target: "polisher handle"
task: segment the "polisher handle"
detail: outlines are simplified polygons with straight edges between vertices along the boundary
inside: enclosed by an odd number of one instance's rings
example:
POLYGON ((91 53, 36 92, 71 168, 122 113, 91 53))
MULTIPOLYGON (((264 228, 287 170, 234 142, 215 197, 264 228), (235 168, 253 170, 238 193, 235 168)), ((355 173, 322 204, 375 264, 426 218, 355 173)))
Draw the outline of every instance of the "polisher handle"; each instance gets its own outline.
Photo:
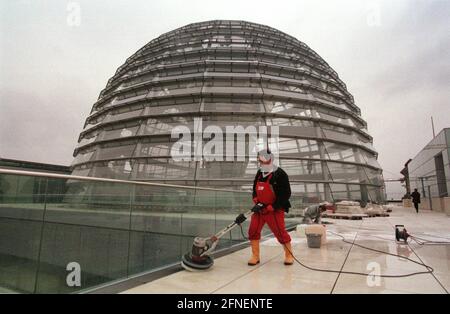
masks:
MULTIPOLYGON (((230 224, 212 236, 207 240, 211 244, 208 249, 201 254, 201 256, 207 255, 213 251, 217 245, 219 241, 219 239, 239 224, 235 221, 230 224)), ((249 210, 243 214, 245 218, 249 217, 253 214, 252 210, 249 210)))
MULTIPOLYGON (((232 229, 238 225, 235 220, 233 222, 218 232, 212 237, 214 237, 218 240, 219 239, 223 236, 228 232, 232 230, 232 229)), ((249 217, 254 213, 250 210, 243 214, 247 219, 249 217)))

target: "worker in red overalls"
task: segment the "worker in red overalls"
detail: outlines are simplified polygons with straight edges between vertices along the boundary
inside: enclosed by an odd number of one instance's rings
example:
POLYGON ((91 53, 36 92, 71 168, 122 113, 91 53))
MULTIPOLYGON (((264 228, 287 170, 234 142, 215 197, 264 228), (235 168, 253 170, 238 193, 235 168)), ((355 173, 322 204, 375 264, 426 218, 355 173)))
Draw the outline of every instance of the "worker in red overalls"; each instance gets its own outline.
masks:
POLYGON ((289 210, 291 206, 289 200, 291 193, 290 185, 288 176, 281 168, 277 167, 273 164, 274 155, 268 150, 263 150, 258 153, 258 160, 260 167, 255 177, 253 187, 253 202, 256 204, 261 203, 263 206, 252 215, 248 233, 251 244, 252 252, 252 256, 248 262, 248 265, 253 266, 260 262, 260 251, 259 244, 261 236, 261 231, 266 222, 279 242, 284 247, 285 255, 284 265, 292 265, 294 260, 292 253, 291 240, 290 236, 285 228, 284 216, 289 210))

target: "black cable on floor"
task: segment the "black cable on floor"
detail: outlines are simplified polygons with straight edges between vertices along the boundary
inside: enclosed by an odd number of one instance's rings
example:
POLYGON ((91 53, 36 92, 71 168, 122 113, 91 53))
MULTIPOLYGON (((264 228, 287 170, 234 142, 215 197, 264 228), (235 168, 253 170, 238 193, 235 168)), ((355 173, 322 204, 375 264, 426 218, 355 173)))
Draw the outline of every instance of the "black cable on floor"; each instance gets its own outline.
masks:
MULTIPOLYGON (((414 240, 417 244, 422 245, 449 245, 450 241, 437 241, 421 238, 414 235, 410 234, 410 238, 414 240), (417 240, 421 240, 422 241, 417 241, 417 240)), ((364 228, 357 228, 353 226, 344 226, 347 228, 365 231, 379 231, 378 229, 364 228)), ((381 237, 369 234, 370 235, 365 235, 363 236, 368 236, 370 237, 384 239, 382 240, 396 242, 397 244, 397 241, 393 239, 385 239, 381 237)), ((443 236, 432 235, 431 237, 446 239, 450 239, 450 238, 442 237, 443 236)), ((395 227, 392 226, 392 227, 395 231, 395 227)))
POLYGON ((246 242, 248 239, 245 235, 243 231, 243 228, 241 224, 239 224, 240 230, 241 230, 241 234, 244 240, 245 238, 246 242))
MULTIPOLYGON (((286 250, 288 250, 298 264, 310 270, 329 273, 356 275, 365 276, 365 277, 370 276, 385 278, 401 278, 413 276, 423 274, 430 274, 434 272, 434 269, 430 266, 420 262, 415 261, 407 257, 375 249, 358 244, 354 242, 353 243, 346 240, 344 236, 330 231, 332 233, 342 238, 342 241, 345 243, 351 244, 364 249, 388 255, 404 259, 426 268, 428 271, 416 272, 399 275, 380 275, 358 272, 344 271, 325 269, 321 269, 308 266, 304 264, 299 260, 295 256, 289 248, 284 244, 283 245, 286 250)), ((278 231, 281 235, 281 231, 277 220, 275 214, 274 216, 278 231)))
POLYGON ((437 235, 432 235, 425 233, 421 232, 423 233, 419 233, 424 235, 427 236, 437 238, 443 239, 450 240, 450 238, 448 237, 441 236, 437 235))
POLYGON ((424 245, 450 245, 450 242, 442 241, 435 241, 422 238, 412 235, 410 235, 410 238, 416 242, 418 244, 423 246, 424 245))

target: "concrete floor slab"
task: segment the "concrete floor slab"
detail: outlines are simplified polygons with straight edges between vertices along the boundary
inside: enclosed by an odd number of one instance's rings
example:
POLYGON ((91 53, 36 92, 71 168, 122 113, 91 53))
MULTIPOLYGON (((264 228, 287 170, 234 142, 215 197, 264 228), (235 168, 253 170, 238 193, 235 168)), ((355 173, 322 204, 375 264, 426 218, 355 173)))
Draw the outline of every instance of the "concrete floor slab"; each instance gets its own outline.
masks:
POLYGON ((335 233, 343 235, 348 241, 375 249, 405 256, 415 261, 423 261, 435 269, 434 274, 424 274, 401 278, 383 278, 313 271, 297 264, 290 266, 283 265, 284 254, 281 246, 272 238, 261 243, 261 264, 255 267, 246 266, 250 253, 250 248, 246 248, 215 260, 215 267, 205 272, 194 272, 182 271, 126 291, 123 293, 254 293, 259 294, 276 293, 447 293, 450 289, 450 245, 421 245, 411 242, 409 246, 396 243, 394 237, 394 224, 404 224, 410 233, 432 240, 450 241, 450 218, 444 214, 426 211, 416 214, 413 210, 401 207, 395 207, 390 217, 380 217, 368 218, 361 221, 326 219, 333 224, 327 226, 328 232, 327 237, 328 243, 319 249, 311 249, 307 247, 306 239, 298 236, 295 231, 291 232, 294 255, 305 265, 316 268, 368 273, 374 270, 375 264, 382 274, 395 275, 427 270, 423 267, 401 258, 367 250, 344 242, 335 233))

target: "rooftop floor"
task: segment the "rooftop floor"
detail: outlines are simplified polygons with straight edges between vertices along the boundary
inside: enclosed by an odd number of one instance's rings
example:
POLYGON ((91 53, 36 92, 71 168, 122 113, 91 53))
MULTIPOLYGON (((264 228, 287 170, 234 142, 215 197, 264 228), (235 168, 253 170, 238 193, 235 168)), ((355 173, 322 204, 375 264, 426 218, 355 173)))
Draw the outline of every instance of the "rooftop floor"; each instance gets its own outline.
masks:
POLYGON ((436 241, 450 241, 450 217, 442 213, 423 211, 418 214, 412 209, 394 207, 391 217, 379 217, 360 220, 341 220, 323 219, 334 224, 328 225, 327 244, 318 249, 307 248, 306 239, 298 236, 295 232, 291 232, 294 255, 304 264, 317 268, 370 273, 378 266, 382 274, 397 275, 420 271, 426 271, 425 267, 400 258, 370 251, 344 242, 330 231, 342 234, 348 241, 376 249, 408 257, 413 260, 421 261, 434 268, 434 274, 423 274, 401 278, 378 278, 379 282, 372 277, 336 273, 328 273, 309 270, 298 264, 287 266, 283 265, 284 254, 281 246, 272 238, 261 243, 261 264, 255 267, 247 266, 247 261, 250 256, 250 248, 246 248, 215 260, 215 264, 210 270, 202 272, 181 271, 160 279, 147 283, 124 292, 125 293, 250 293, 270 294, 277 293, 448 293, 450 289, 450 245, 428 245, 422 246, 413 242, 409 246, 396 243, 394 237, 394 224, 404 224, 410 234, 436 241))

